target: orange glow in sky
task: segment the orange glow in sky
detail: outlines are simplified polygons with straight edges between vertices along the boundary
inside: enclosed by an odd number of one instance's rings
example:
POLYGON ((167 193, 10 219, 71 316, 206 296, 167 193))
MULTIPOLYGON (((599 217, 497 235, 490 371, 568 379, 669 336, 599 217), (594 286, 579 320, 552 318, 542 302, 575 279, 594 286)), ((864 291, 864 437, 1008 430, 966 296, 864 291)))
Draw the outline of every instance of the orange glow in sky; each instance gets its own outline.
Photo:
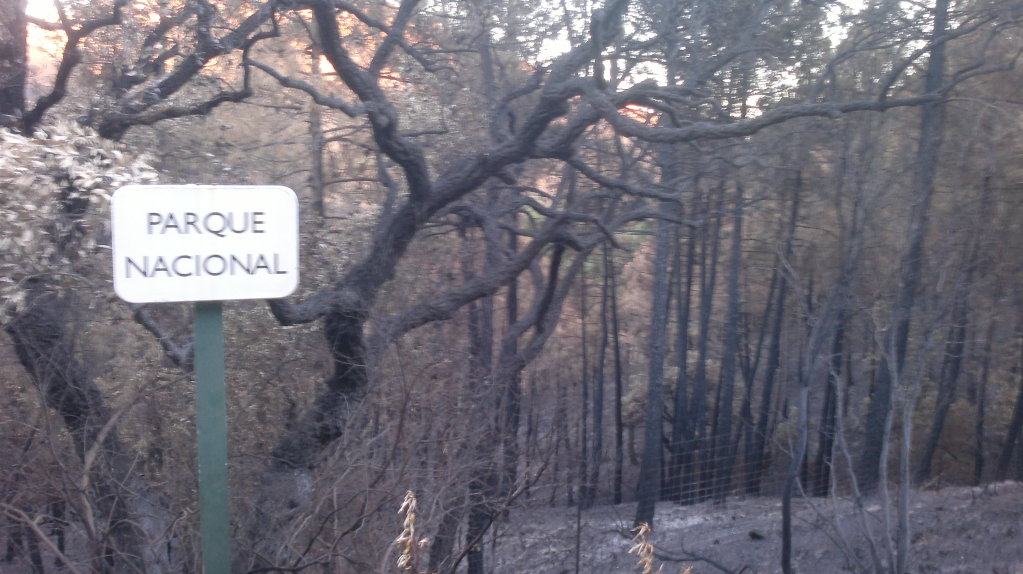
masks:
MULTIPOLYGON (((31 99, 38 97, 44 91, 43 86, 49 85, 56 70, 56 65, 65 42, 63 33, 44 30, 31 24, 27 28, 27 33, 29 68, 29 83, 26 95, 31 99)), ((55 22, 57 18, 56 10, 51 0, 29 0, 26 11, 29 16, 55 22)))

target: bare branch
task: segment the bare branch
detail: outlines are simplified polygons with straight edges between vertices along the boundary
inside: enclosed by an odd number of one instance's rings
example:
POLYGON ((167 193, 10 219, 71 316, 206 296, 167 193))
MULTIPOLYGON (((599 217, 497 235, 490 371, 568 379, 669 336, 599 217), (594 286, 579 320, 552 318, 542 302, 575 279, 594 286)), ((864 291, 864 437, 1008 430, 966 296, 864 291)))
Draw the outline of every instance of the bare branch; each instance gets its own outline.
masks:
POLYGON ((26 513, 20 509, 4 502, 0 502, 0 509, 6 518, 22 523, 29 527, 38 540, 45 545, 50 552, 73 574, 80 574, 80 573, 66 555, 41 529, 39 523, 39 517, 33 519, 26 513))
POLYGON ((26 16, 26 21, 31 24, 41 29, 49 31, 63 31, 64 27, 61 23, 48 21, 41 18, 30 16, 26 16))
POLYGON ((407 49, 409 49, 403 39, 410 20, 420 0, 402 0, 397 13, 394 18, 391 25, 385 29, 387 36, 378 48, 368 67, 369 74, 377 76, 393 52, 396 46, 401 45, 407 49))
POLYGON ((243 64, 255 67, 277 80, 282 86, 302 91, 309 95, 317 104, 338 110, 350 117, 356 117, 365 111, 364 106, 355 106, 350 104, 342 98, 324 95, 314 86, 304 81, 284 76, 266 64, 250 59, 243 64))
POLYGON ((751 119, 718 123, 695 121, 677 128, 644 125, 618 112, 618 108, 602 93, 595 90, 587 90, 585 98, 601 117, 622 134, 649 142, 668 143, 679 143, 705 139, 720 139, 749 136, 767 127, 801 117, 837 117, 847 113, 863 111, 884 111, 900 107, 916 106, 941 99, 940 94, 933 94, 893 99, 862 100, 845 102, 809 103, 796 104, 777 108, 751 119))
MULTIPOLYGON (((222 103, 239 102, 249 97, 251 93, 248 83, 248 70, 245 71, 245 89, 236 91, 223 91, 199 104, 186 103, 165 105, 162 109, 155 106, 165 102, 191 81, 213 59, 239 49, 245 52, 260 40, 278 36, 276 22, 273 18, 280 0, 267 0, 237 26, 223 37, 216 38, 209 32, 199 32, 191 52, 181 60, 172 71, 151 85, 125 94, 117 103, 114 110, 101 113, 93 122, 102 137, 118 139, 133 125, 149 125, 167 119, 206 114, 222 103), (274 25, 271 31, 259 31, 268 20, 274 25)), ((199 9, 200 20, 211 17, 208 7, 199 9)))
POLYGON ((360 68, 343 46, 332 4, 329 0, 318 0, 310 2, 320 34, 321 46, 324 54, 340 78, 356 95, 363 104, 371 123, 375 140, 385 154, 405 171, 411 197, 418 202, 424 202, 431 194, 430 175, 422 150, 400 135, 398 128, 398 113, 379 85, 377 76, 360 68))
MULTIPOLYGON (((119 24, 122 18, 122 9, 127 4, 127 0, 116 0, 109 14, 105 16, 83 22, 68 22, 61 8, 61 26, 67 38, 54 80, 54 84, 49 93, 39 98, 33 108, 25 113, 22 119, 22 126, 25 131, 31 131, 33 127, 39 123, 48 110, 58 103, 66 96, 68 84, 73 70, 81 61, 82 57, 79 45, 81 41, 99 29, 119 24)), ((51 29, 48 24, 45 29, 51 29)))
POLYGON ((145 305, 132 304, 128 305, 135 321, 153 335, 160 344, 168 358, 178 367, 186 371, 191 371, 194 367, 194 341, 191 337, 180 343, 175 342, 170 334, 152 316, 145 305))

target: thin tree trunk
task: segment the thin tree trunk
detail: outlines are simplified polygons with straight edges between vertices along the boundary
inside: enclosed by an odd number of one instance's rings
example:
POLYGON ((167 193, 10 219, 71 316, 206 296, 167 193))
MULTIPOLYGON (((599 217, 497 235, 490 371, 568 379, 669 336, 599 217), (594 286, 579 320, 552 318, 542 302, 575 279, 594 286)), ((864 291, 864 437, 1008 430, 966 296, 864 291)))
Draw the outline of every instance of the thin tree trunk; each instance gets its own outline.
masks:
MULTIPOLYGON (((555 425, 555 476, 560 476, 558 471, 560 465, 564 464, 564 477, 562 481, 565 488, 565 505, 570 506, 575 505, 574 486, 574 475, 575 465, 571 464, 571 449, 570 434, 568 426, 568 395, 566 386, 563 382, 558 385, 555 413, 556 420, 555 425)), ((551 505, 559 504, 552 493, 551 505)))
POLYGON ((675 245, 675 266, 677 325, 675 352, 678 372, 673 402, 670 444, 669 442, 670 461, 668 471, 668 485, 670 498, 680 503, 690 503, 686 496, 686 492, 692 493, 684 485, 685 470, 693 461, 693 427, 691 423, 688 409, 690 397, 689 392, 688 354, 689 342, 689 327, 695 253, 695 242, 691 236, 686 240, 687 252, 684 272, 682 268, 681 228, 677 228, 677 235, 675 245))
POLYGON ((837 392, 841 385, 846 314, 844 309, 839 309, 833 341, 821 418, 818 436, 818 451, 814 465, 812 488, 814 496, 823 497, 828 495, 831 481, 832 459, 837 421, 837 392))
POLYGON ((910 501, 912 480, 911 475, 911 459, 913 415, 916 399, 907 401, 903 409, 901 423, 900 458, 900 476, 896 536, 896 573, 909 572, 910 546, 910 501))
MULTIPOLYGON (((696 490, 694 500, 698 502, 710 499, 713 476, 711 470, 713 461, 707 448, 710 443, 706 430, 707 410, 707 368, 709 360, 710 325, 716 281, 718 257, 718 250, 720 242, 720 220, 716 219, 714 223, 704 228, 701 240, 701 282, 699 330, 697 367, 690 409, 694 427, 694 449, 698 454, 694 459, 694 475, 699 465, 699 479, 687 478, 687 483, 695 486, 696 490)), ((707 211, 720 212, 721 201, 720 192, 716 203, 709 196, 707 202, 707 211)))
POLYGON ((580 509, 591 505, 593 496, 590 482, 588 465, 590 461, 590 431, 589 427, 590 407, 590 394, 589 375, 590 365, 586 324, 587 320, 586 307, 586 289, 585 272, 580 276, 579 295, 580 319, 580 335, 581 363, 580 376, 579 443, 580 453, 578 457, 580 482, 579 487, 579 499, 578 504, 580 509))
MULTIPOLYGON (((310 167, 308 182, 312 194, 314 211, 318 217, 317 221, 322 225, 326 214, 324 164, 324 149, 325 145, 322 124, 322 112, 318 103, 310 100, 309 121, 308 127, 310 139, 309 143, 310 167)), ((318 78, 321 72, 320 67, 321 52, 317 44, 313 41, 310 47, 311 67, 310 71, 313 78, 318 78)))
POLYGON ((755 351, 752 351, 752 360, 748 356, 748 350, 744 376, 746 380, 746 387, 742 412, 745 428, 743 439, 743 475, 744 487, 747 494, 754 494, 755 490, 750 490, 752 478, 756 468, 756 442, 757 426, 753 408, 756 378, 768 332, 771 327, 776 295, 779 285, 779 275, 777 267, 772 275, 760 323, 760 327, 755 351))
MULTIPOLYGON (((502 483, 506 489, 513 489, 517 480, 519 457, 519 449, 518 436, 521 423, 521 400, 522 388, 521 369, 516 369, 509 379, 504 381, 503 412, 504 417, 502 430, 503 476, 502 483)), ((508 286, 506 297, 506 314, 507 326, 515 325, 518 321, 518 282, 514 279, 508 286)), ((518 336, 505 342, 507 352, 518 356, 518 336)), ((509 233, 508 248, 513 254, 518 248, 518 236, 514 233, 509 233)))
POLYGON ((625 450, 624 443, 623 399, 624 391, 622 358, 617 296, 617 281, 615 267, 609 250, 605 255, 605 273, 609 274, 610 290, 610 304, 612 327, 615 402, 614 407, 615 429, 615 455, 613 485, 613 504, 621 504, 623 500, 623 479, 625 450))
MULTIPOLYGON (((599 483, 601 462, 603 457, 605 374, 605 365, 607 358, 607 349, 609 342, 609 320, 608 316, 610 280, 606 273, 602 277, 600 319, 600 337, 598 345, 598 354, 594 368, 593 407, 592 411, 593 423, 593 444, 591 452, 590 474, 588 480, 590 498, 588 502, 591 506, 595 501, 599 483)), ((602 257, 606 259, 611 246, 606 242, 602 249, 602 257)))
MULTIPOLYGON (((468 486, 469 505, 466 534, 467 551, 466 556, 468 574, 484 574, 483 537, 493 521, 492 501, 498 488, 499 475, 496 466, 498 437, 492 423, 483 424, 477 436, 474 459, 478 465, 474 470, 468 486)), ((478 304, 470 304, 468 316, 470 390, 478 398, 482 411, 478 414, 481 421, 490 421, 494 416, 488 407, 491 403, 489 393, 485 392, 485 380, 491 377, 493 370, 493 340, 494 334, 492 297, 486 297, 478 304)))
POLYGON ((976 391, 975 445, 973 485, 981 485, 985 467, 985 430, 987 387, 989 379, 992 350, 992 340, 994 336, 996 321, 992 319, 988 328, 984 349, 982 369, 976 391))
POLYGON ((736 188, 736 197, 733 218, 730 267, 727 288, 727 300, 728 312, 725 327, 725 338, 722 361, 722 369, 719 386, 720 399, 717 406, 718 420, 716 436, 717 446, 715 453, 714 489, 713 496, 715 502, 724 502, 731 485, 734 447, 733 442, 733 417, 736 373, 739 348, 739 334, 740 304, 739 283, 742 259, 743 201, 742 186, 736 188))
POLYGON ((805 380, 799 391, 799 400, 798 431, 796 447, 791 459, 783 489, 782 500, 782 547, 781 566, 784 574, 790 574, 794 572, 792 565, 792 499, 794 494, 799 472, 806 452, 808 439, 808 430, 809 387, 805 380))
POLYGON ((1016 444, 1023 429, 1023 319, 1017 325, 1015 336, 1017 347, 1017 361, 1012 370, 1013 376, 1017 379, 1019 387, 1011 420, 1007 430, 1006 439, 999 457, 996 474, 999 480, 1005 480, 1008 476, 1009 467, 1016 444))
POLYGON ((915 478, 918 485, 927 481, 931 475, 933 460, 949 410, 955 398, 955 393, 965 351, 966 329, 966 302, 960 300, 953 310, 953 324, 949 329, 948 339, 945 346, 945 353, 938 385, 938 392, 933 417, 918 465, 915 478))
POLYGON ((451 564, 451 558, 459 525, 464 515, 464 499, 460 496, 449 498, 445 503, 445 507, 441 519, 433 536, 430 540, 427 571, 435 573, 449 571, 451 564))
POLYGON ((752 459, 753 447, 753 435, 755 423, 753 409, 753 403, 755 392, 756 374, 761 357, 773 301, 773 292, 777 285, 772 281, 768 294, 764 310, 755 348, 751 348, 750 340, 753 329, 748 314, 744 315, 741 351, 739 358, 743 387, 743 394, 739 414, 739 428, 733 450, 733 457, 738 458, 741 450, 740 480, 744 489, 747 484, 749 473, 749 464, 752 459))

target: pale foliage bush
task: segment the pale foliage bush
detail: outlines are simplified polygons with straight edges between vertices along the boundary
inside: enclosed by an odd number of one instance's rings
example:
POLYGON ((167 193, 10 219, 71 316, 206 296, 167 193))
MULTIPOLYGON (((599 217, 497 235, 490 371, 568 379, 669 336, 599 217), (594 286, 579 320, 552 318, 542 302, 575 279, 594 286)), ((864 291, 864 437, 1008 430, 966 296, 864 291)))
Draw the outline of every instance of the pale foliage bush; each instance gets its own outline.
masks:
POLYGON ((5 321, 24 302, 26 283, 34 278, 52 286, 68 281, 83 281, 94 285, 98 263, 109 261, 109 200, 114 190, 127 183, 154 183, 159 177, 146 156, 129 153, 116 143, 100 138, 96 133, 73 122, 62 121, 41 127, 29 136, 4 129, 0 131, 0 235, 0 322, 5 321))

